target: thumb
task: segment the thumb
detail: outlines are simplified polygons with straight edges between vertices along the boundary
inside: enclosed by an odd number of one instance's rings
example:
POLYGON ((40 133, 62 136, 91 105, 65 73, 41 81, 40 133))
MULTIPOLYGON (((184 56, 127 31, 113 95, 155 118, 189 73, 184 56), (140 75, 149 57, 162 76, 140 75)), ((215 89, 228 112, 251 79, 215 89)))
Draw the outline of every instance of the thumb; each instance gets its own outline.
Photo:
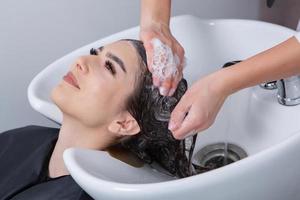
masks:
POLYGON ((180 127, 184 119, 189 111, 191 106, 189 101, 185 98, 185 95, 184 95, 174 109, 171 114, 170 120, 168 128, 170 130, 173 132, 174 131, 180 127))
POLYGON ((175 138, 180 140, 183 139, 188 136, 192 135, 196 133, 196 126, 195 119, 192 113, 188 113, 183 122, 181 126, 173 132, 174 139, 175 138))

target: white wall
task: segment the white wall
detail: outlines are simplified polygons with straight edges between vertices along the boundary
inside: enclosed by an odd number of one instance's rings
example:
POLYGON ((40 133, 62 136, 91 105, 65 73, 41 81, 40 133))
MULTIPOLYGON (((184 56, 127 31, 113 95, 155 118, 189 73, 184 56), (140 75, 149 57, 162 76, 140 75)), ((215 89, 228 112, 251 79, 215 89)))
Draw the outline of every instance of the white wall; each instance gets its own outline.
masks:
POLYGON ((265 7, 262 7, 261 12, 261 19, 267 21, 268 21, 286 26, 291 28, 296 29, 298 21, 299 21, 300 17, 300 1, 298 0, 275 0, 274 6, 270 9, 265 7))
MULTIPOLYGON (((47 0, 43 1, 37 0, 15 1, 17 0, 0 0, 0 132, 10 129, 26 125, 33 124, 49 126, 56 126, 55 124, 46 119, 38 113, 33 110, 28 103, 26 90, 31 79, 46 66, 55 60, 75 49, 81 46, 116 32, 138 25, 139 21, 139 0, 78 0, 74 1, 68 0, 47 0)), ((173 0, 172 11, 172 15, 191 14, 205 18, 235 18, 262 19, 270 21, 277 19, 280 9, 276 8, 270 15, 270 11, 264 7, 265 0, 173 0)))

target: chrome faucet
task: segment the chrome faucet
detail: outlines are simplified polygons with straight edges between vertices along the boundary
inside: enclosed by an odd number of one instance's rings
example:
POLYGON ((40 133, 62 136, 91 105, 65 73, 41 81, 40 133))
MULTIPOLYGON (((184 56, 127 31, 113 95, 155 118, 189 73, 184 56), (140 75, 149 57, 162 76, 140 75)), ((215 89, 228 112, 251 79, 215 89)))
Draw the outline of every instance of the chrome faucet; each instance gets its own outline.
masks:
POLYGON ((277 98, 280 104, 288 106, 291 106, 300 104, 300 77, 298 74, 297 76, 293 76, 285 79, 281 79, 276 82, 277 87, 278 89, 277 98))
MULTIPOLYGON (((297 76, 292 76, 288 78, 275 81, 265 82, 259 85, 260 87, 264 89, 271 90, 278 89, 277 96, 278 102, 283 105, 288 106, 292 106, 300 104, 300 75, 295 75, 297 76)), ((233 62, 228 62, 224 64, 222 68, 230 67, 231 66, 240 62, 242 61, 231 61, 233 62)))
POLYGON ((272 90, 274 89, 278 89, 277 94, 277 98, 279 103, 286 106, 292 106, 300 104, 300 77, 298 74, 297 76, 293 76, 285 79, 281 79, 276 81, 267 82, 260 84, 260 87, 264 89, 272 90))

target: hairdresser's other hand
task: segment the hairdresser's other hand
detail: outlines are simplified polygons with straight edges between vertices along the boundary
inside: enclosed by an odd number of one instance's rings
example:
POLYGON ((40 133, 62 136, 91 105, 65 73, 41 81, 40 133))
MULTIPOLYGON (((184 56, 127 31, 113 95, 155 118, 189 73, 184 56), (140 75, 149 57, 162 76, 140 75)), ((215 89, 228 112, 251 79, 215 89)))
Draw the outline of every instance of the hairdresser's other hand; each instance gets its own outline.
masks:
POLYGON ((163 23, 155 22, 151 22, 144 26, 141 26, 140 34, 140 38, 143 42, 146 50, 148 67, 150 72, 153 73, 153 53, 154 55, 153 48, 151 41, 154 37, 158 39, 163 43, 170 47, 173 53, 173 55, 177 55, 179 59, 179 63, 177 67, 177 73, 168 77, 165 77, 162 82, 159 77, 153 74, 153 82, 154 86, 159 87, 160 94, 165 96, 169 96, 173 95, 182 76, 184 57, 184 50, 177 40, 172 35, 168 25, 163 23))
POLYGON ((213 123, 220 109, 223 104, 229 93, 224 86, 224 81, 222 81, 222 73, 220 70, 201 79, 196 82, 188 89, 179 102, 171 114, 171 118, 169 124, 169 128, 172 132, 174 137, 177 139, 183 139, 189 136, 204 130, 210 127, 213 123))

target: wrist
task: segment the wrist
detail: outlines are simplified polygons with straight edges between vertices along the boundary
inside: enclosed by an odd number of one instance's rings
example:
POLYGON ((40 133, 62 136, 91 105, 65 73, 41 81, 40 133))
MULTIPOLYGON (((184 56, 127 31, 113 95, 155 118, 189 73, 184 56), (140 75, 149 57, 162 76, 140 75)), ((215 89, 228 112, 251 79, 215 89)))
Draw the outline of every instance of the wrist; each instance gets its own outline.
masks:
POLYGON ((169 24, 161 20, 152 20, 152 19, 144 23, 141 23, 141 27, 140 25, 141 30, 160 30, 165 29, 169 30, 169 24))
POLYGON ((249 62, 250 61, 246 60, 229 67, 223 68, 222 69, 218 71, 219 75, 219 83, 222 90, 228 96, 240 90, 257 84, 260 83, 258 80, 261 75, 262 71, 255 69, 256 66, 259 70, 260 67, 255 65, 258 65, 257 64, 249 62))
POLYGON ((169 26, 170 17, 171 5, 171 0, 142 0, 141 3, 141 14, 140 23, 141 27, 148 27, 152 25, 153 23, 162 24, 169 26))
POLYGON ((227 67, 229 68, 223 68, 213 73, 215 77, 214 79, 215 79, 214 89, 219 93, 226 97, 229 96, 239 90, 239 84, 237 80, 236 81, 235 71, 231 69, 233 68, 227 67))

